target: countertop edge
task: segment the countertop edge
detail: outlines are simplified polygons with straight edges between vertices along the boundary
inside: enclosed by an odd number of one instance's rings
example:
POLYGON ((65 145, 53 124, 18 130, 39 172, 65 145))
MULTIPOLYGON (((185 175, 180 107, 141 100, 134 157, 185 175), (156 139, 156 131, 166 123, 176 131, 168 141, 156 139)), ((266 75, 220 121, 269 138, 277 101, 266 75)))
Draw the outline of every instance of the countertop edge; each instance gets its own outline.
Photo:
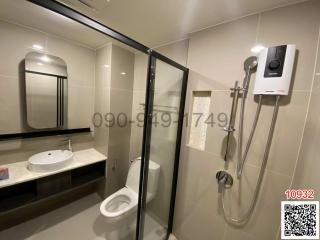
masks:
POLYGON ((74 153, 73 159, 74 158, 73 162, 69 165, 63 168, 56 171, 46 172, 32 172, 27 169, 27 165, 28 161, 23 161, 4 165, 0 165, 1 168, 9 168, 9 179, 4 180, 0 180, 0 189, 11 186, 34 180, 45 177, 64 172, 85 166, 99 162, 106 161, 107 157, 93 148, 72 152, 74 153))

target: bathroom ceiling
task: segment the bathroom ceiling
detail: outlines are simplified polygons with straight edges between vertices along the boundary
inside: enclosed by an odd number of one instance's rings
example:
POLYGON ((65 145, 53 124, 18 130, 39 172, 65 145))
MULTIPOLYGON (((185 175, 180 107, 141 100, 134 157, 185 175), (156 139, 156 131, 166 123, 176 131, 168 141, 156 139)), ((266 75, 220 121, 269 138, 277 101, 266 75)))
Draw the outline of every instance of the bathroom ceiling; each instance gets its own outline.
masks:
POLYGON ((250 14, 285 5, 299 2, 299 0, 59 0, 72 7, 102 22, 106 25, 119 31, 150 47, 158 46, 163 44, 182 39, 187 38, 188 34, 214 25, 250 14))
MULTIPOLYGON (((193 0, 60 0, 60 1, 97 20, 112 28, 117 30, 150 47, 153 47, 179 40, 187 38, 190 33, 224 22, 247 15, 288 4, 293 4, 298 0, 193 0)), ((53 12, 41 8, 24 0, 0 0, 0 19, 7 21, 25 25, 33 28, 60 36, 80 43, 94 49, 113 40, 105 36, 53 12)))
POLYGON ((65 17, 61 15, 48 10, 31 3, 24 0, 0 0, 0 20, 28 27, 32 29, 51 34, 66 39, 73 41, 92 49, 96 49, 110 42, 125 48, 131 51, 135 51, 135 50, 127 46, 89 28, 65 17))

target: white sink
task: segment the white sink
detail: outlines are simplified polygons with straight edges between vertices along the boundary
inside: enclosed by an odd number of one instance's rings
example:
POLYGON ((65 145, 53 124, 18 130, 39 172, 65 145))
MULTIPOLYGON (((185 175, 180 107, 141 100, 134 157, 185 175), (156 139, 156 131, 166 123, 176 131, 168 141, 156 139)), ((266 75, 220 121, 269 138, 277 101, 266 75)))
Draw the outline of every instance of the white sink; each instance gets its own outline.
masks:
POLYGON ((32 156, 28 159, 28 168, 30 171, 41 172, 55 171, 63 168, 69 165, 73 160, 73 154, 71 151, 67 150, 51 150, 53 151, 48 151, 39 153, 32 156))

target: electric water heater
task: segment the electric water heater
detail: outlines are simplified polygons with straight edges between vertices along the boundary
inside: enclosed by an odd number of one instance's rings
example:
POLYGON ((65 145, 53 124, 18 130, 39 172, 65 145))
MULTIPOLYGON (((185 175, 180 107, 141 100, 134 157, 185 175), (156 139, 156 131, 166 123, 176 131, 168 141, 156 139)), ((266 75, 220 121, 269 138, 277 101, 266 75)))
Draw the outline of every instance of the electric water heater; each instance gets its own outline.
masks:
POLYGON ((291 81, 294 62, 296 47, 295 45, 283 45, 267 48, 261 51, 258 57, 258 65, 255 83, 254 89, 253 93, 257 95, 288 95, 289 90, 291 81))

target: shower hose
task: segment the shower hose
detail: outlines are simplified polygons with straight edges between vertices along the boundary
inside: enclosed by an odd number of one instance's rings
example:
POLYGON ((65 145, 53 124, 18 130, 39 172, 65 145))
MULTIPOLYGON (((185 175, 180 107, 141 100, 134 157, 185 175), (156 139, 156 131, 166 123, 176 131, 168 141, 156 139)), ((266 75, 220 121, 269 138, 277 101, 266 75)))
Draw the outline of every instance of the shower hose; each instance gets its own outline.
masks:
MULTIPOLYGON (((223 190, 222 195, 222 204, 224 212, 225 217, 228 222, 232 224, 240 226, 245 224, 251 215, 256 204, 257 198, 259 193, 265 170, 269 154, 273 134, 275 127, 276 122, 278 113, 280 96, 277 94, 273 114, 273 115, 266 145, 258 178, 257 183, 252 200, 251 201, 249 208, 245 214, 241 217, 237 219, 233 218, 231 215, 227 215, 226 212, 224 203, 223 199, 225 194, 225 189, 223 190)), ((242 154, 243 130, 244 115, 245 109, 245 97, 242 97, 241 107, 240 112, 240 118, 238 140, 238 153, 237 176, 238 180, 241 177, 243 169, 252 141, 257 124, 261 110, 262 102, 263 95, 259 95, 259 99, 254 119, 253 124, 249 137, 245 150, 243 157, 242 154)))

